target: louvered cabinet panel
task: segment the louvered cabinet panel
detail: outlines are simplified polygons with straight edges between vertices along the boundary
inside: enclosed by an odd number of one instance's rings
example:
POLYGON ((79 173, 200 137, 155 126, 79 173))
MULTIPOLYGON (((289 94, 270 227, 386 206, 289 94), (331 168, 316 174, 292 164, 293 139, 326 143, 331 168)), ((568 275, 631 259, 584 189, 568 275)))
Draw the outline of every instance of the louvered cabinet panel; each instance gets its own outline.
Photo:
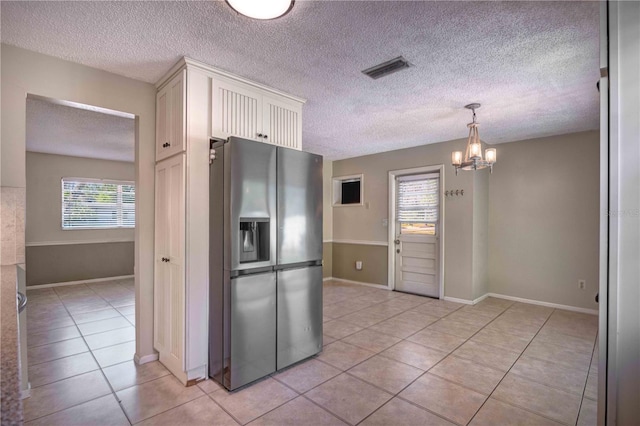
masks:
POLYGON ((240 83, 236 83, 220 78, 213 78, 212 107, 212 126, 213 136, 223 139, 234 136, 257 140, 262 140, 262 116, 262 99, 259 91, 251 90, 251 86, 246 86, 240 83))
POLYGON ((287 102, 286 99, 278 99, 265 95, 263 98, 263 134, 266 135, 265 141, 275 145, 301 150, 301 139, 302 135, 301 122, 301 115, 302 109, 300 104, 296 102, 287 102))

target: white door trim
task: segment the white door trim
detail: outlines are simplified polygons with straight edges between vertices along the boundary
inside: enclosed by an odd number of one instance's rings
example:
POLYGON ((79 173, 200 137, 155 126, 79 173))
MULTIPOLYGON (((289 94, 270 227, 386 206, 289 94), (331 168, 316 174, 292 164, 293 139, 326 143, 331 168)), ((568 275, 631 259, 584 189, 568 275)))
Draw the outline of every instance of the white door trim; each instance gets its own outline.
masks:
POLYGON ((439 237, 439 279, 439 295, 440 299, 444 298, 444 269, 445 215, 444 192, 445 183, 444 164, 389 171, 388 184, 389 193, 388 236, 388 282, 387 286, 389 290, 395 290, 395 246, 394 242, 396 234, 395 216, 396 206, 396 190, 395 179, 399 176, 435 172, 439 172, 440 178, 439 202, 440 206, 439 237))

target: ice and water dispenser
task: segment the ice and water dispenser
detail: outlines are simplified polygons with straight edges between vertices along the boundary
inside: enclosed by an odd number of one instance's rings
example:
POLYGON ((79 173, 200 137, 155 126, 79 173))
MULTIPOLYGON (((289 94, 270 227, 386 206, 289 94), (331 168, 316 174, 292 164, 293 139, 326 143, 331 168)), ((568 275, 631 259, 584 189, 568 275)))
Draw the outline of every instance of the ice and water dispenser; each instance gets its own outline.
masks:
POLYGON ((239 238, 240 244, 238 245, 240 250, 239 257, 240 263, 269 261, 269 250, 270 222, 269 218, 240 218, 239 229, 239 238))

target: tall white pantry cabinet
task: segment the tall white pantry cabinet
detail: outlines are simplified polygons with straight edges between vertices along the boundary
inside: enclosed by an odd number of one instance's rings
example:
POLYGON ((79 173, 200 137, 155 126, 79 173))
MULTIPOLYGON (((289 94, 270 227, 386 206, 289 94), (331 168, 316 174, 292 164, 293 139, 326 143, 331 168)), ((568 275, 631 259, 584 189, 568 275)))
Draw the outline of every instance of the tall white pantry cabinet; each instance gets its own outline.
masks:
POLYGON ((209 187, 209 145, 211 137, 225 139, 232 135, 301 150, 302 99, 241 78, 184 57, 157 83, 156 128, 154 324, 154 347, 158 351, 160 360, 183 384, 188 385, 207 377, 208 349, 209 187))

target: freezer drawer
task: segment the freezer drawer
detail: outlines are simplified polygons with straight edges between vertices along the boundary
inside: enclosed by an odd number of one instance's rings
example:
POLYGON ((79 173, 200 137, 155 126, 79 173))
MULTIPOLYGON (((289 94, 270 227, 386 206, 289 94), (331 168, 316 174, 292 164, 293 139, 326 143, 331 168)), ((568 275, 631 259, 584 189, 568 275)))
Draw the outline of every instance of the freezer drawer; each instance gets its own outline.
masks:
POLYGON ((230 352, 224 379, 224 384, 229 390, 233 390, 272 373, 276 370, 276 272, 242 276, 230 279, 229 290, 229 344, 230 352))
POLYGON ((281 369, 320 352, 322 348, 322 335, 323 331, 322 312, 322 266, 313 266, 297 269, 283 270, 277 271, 278 303, 277 322, 278 326, 277 339, 277 370, 281 369))

